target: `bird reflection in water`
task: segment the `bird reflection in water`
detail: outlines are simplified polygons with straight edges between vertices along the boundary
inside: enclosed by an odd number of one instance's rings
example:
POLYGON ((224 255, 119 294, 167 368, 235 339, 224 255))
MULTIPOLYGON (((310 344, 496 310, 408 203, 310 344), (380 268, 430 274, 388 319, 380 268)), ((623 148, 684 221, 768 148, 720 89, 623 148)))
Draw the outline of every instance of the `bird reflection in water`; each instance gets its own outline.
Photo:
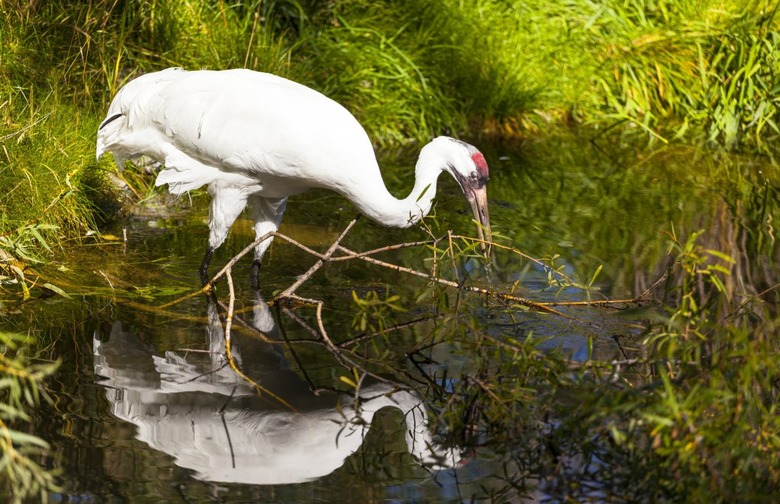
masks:
MULTIPOLYGON (((297 412, 270 402, 226 365, 224 333, 216 305, 209 302, 207 330, 209 353, 166 352, 158 356, 152 347, 141 342, 131 333, 123 332, 121 323, 116 321, 106 342, 94 337, 94 366, 114 415, 136 425, 138 439, 174 458, 177 465, 194 471, 197 478, 206 481, 263 484, 297 483, 318 479, 340 468, 347 458, 361 447, 376 412, 385 407, 397 408, 404 414, 407 448, 418 462, 433 470, 453 467, 461 459, 456 450, 442 448, 431 440, 425 407, 415 393, 382 383, 361 387, 358 400, 354 396, 330 397, 328 406, 322 406, 323 398, 315 399, 307 384, 285 365, 283 353, 262 343, 234 350, 234 357, 240 362, 242 357, 262 360, 262 371, 255 378, 263 385, 273 383, 279 396, 321 401, 315 410, 297 412)), ((253 325, 269 333, 275 330, 270 312, 265 302, 256 294, 253 325)))

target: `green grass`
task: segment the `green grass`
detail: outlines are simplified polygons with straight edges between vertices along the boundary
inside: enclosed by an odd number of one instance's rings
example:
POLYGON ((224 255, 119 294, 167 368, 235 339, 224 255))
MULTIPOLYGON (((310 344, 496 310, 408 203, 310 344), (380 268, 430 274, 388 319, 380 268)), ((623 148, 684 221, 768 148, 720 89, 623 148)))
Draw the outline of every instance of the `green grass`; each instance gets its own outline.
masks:
POLYGON ((378 144, 393 145, 409 140, 421 141, 444 131, 471 136, 484 132, 527 135, 553 124, 590 123, 605 126, 623 124, 657 141, 704 139, 723 146, 771 149, 771 140, 777 137, 778 84, 774 69, 778 60, 777 5, 765 2, 711 1, 697 3, 638 0, 570 0, 565 2, 476 0, 471 2, 452 0, 381 2, 354 0, 330 3, 285 1, 240 3, 169 0, 124 4, 95 0, 84 3, 50 2, 34 7, 3 2, 3 68, 0 73, 3 84, 55 91, 58 99, 101 110, 120 85, 137 74, 166 67, 205 68, 247 67, 288 76, 322 90, 352 109, 378 144))
POLYGON ((588 32, 602 69, 595 78, 602 91, 603 104, 595 108, 604 115, 593 114, 592 120, 623 120, 632 122, 656 139, 667 142, 674 138, 703 139, 730 149, 742 146, 768 150, 780 132, 775 118, 780 100, 776 69, 780 48, 777 36, 777 6, 763 2, 733 3, 726 8, 718 2, 649 2, 636 0, 628 2, 589 2, 594 17, 589 19, 588 32))
POLYGON ((52 107, 53 96, 38 98, 34 89, 28 92, 18 91, 15 96, 8 97, 5 106, 12 109, 18 121, 2 133, 5 140, 3 152, 4 158, 0 164, 0 181, 5 189, 0 196, 1 220, 10 229, 41 221, 53 222, 81 232, 90 222, 83 217, 90 215, 90 202, 79 189, 86 165, 92 162, 92 140, 85 135, 87 129, 81 122, 85 120, 93 127, 95 121, 81 114, 72 107, 60 104, 52 107))

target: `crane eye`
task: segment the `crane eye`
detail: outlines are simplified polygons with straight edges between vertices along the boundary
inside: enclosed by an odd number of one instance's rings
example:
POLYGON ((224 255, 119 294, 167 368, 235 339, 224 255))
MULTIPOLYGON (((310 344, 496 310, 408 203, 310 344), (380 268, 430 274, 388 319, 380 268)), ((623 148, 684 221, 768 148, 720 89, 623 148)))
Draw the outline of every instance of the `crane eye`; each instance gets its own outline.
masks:
POLYGON ((474 180, 477 180, 479 175, 478 175, 477 171, 472 171, 470 174, 470 178, 474 180))

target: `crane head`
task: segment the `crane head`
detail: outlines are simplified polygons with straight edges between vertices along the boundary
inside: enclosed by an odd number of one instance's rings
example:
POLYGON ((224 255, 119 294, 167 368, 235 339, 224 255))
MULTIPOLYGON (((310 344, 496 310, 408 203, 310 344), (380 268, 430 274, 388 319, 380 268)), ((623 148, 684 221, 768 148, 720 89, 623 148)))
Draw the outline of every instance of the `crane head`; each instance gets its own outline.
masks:
POLYGON ((461 141, 452 139, 465 149, 467 156, 460 156, 455 160, 448 162, 447 169, 456 180, 464 194, 471 208, 477 227, 478 238, 480 239, 482 252, 489 258, 491 252, 492 242, 487 197, 487 182, 489 178, 489 171, 487 163, 482 153, 476 147, 461 141))

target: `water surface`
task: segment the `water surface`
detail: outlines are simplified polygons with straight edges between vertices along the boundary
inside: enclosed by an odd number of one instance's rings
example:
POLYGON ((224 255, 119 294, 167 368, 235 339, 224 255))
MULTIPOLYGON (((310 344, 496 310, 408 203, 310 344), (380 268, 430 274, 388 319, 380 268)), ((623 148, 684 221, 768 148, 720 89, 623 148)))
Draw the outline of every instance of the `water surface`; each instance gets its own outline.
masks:
MULTIPOLYGON (((660 312, 653 304, 624 306, 631 311, 587 308, 560 308, 577 320, 542 314, 446 288, 432 288, 426 280, 354 260, 326 265, 297 294, 323 301, 322 321, 336 345, 361 334, 353 291, 361 298, 397 296, 404 312, 387 311, 368 325, 416 322, 391 334, 350 343, 366 361, 342 362, 322 342, 283 344, 283 340, 311 339, 318 322, 312 306, 277 312, 266 303, 308 269, 315 259, 292 245, 277 240, 263 261, 261 293, 249 289, 249 260, 234 267, 235 311, 231 333, 236 364, 261 390, 234 372, 223 355, 228 291, 224 281, 218 285, 216 299, 202 294, 165 306, 198 288, 197 269, 207 240, 205 193, 175 201, 157 197, 104 234, 127 237, 127 242, 104 240, 66 248, 43 272, 73 298, 54 297, 17 306, 3 317, 5 329, 34 332, 51 344, 44 353, 63 362, 51 385, 52 404, 43 405, 35 416, 35 433, 52 443, 54 455, 47 463, 59 469, 64 493, 52 496, 54 501, 213 502, 455 502, 479 500, 494 492, 509 500, 520 494, 539 499, 533 476, 526 479, 527 489, 509 488, 505 454, 484 437, 459 446, 434 417, 446 403, 446 395, 464 376, 482 376, 484 361, 476 358, 466 340, 478 330, 503 343, 533 338, 548 351, 562 351, 575 361, 626 359, 642 351, 640 321, 660 312)), ((589 290, 549 284, 550 270, 506 250, 496 250, 491 269, 478 258, 459 257, 441 272, 450 278, 539 301, 631 298, 646 289, 667 267, 668 233, 686 234, 702 228, 715 242, 743 223, 728 209, 728 195, 678 167, 684 156, 611 157, 587 140, 570 139, 523 147, 495 145, 484 148, 490 167, 491 220, 499 242, 548 261, 578 283, 586 283, 602 268, 589 290)), ((350 204, 335 194, 315 191, 291 199, 281 231, 313 249, 324 251, 356 214, 350 204)), ((442 181, 434 218, 428 220, 434 237, 453 232, 474 235, 468 209, 453 180, 442 181)), ((389 230, 361 219, 343 243, 356 251, 430 238, 423 230, 389 230)), ((410 186, 412 154, 386 154, 387 183, 399 196, 410 186)), ((433 268, 430 249, 419 247, 384 253, 381 259, 424 272, 433 268)), ((252 240, 249 224, 240 221, 212 263, 212 273, 252 240)), ((708 170, 712 160, 691 154, 692 170, 708 170)))

